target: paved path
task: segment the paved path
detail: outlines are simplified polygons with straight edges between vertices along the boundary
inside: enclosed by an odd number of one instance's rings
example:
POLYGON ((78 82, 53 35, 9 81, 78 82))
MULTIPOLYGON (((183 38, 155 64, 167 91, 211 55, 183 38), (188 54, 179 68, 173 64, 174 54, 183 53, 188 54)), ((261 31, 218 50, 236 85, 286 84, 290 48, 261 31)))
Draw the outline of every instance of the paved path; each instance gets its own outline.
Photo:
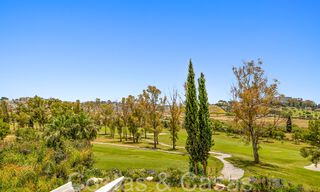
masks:
POLYGON ((210 154, 212 154, 224 164, 224 166, 221 172, 223 176, 224 179, 229 180, 237 180, 241 179, 244 175, 244 170, 236 167, 232 164, 224 159, 227 158, 233 157, 229 154, 222 153, 216 152, 210 152, 210 154))
MULTIPOLYGON (((229 154, 222 153, 210 151, 210 155, 211 153, 213 155, 223 163, 223 168, 221 171, 222 176, 223 174, 223 178, 229 180, 229 179, 233 180, 237 180, 242 178, 244 174, 244 170, 236 167, 234 166, 229 162, 224 159, 227 158, 233 157, 229 154)), ((167 151, 159 149, 156 150, 159 151, 176 154, 184 154, 186 153, 171 151, 167 151)), ((172 145, 167 145, 169 144, 159 142, 159 146, 160 145, 168 147, 172 147, 172 145)), ((115 145, 127 147, 128 147, 128 145, 116 144, 112 144, 115 145)), ((176 146, 177 149, 184 149, 184 147, 180 146, 176 146)), ((145 140, 145 141, 153 143, 153 141, 148 139, 145 140)), ((136 148, 140 148, 142 147, 133 146, 129 146, 132 147, 136 148)), ((155 149, 145 148, 141 148, 144 149, 153 150, 155 149)))
MULTIPOLYGON (((233 157, 229 154, 228 154, 217 152, 212 152, 208 152, 213 155, 218 159, 224 164, 224 166, 221 172, 223 176, 223 179, 230 180, 237 180, 242 178, 244 174, 244 170, 233 166, 230 162, 226 161, 225 158, 228 158, 233 157)), ((138 149, 154 151, 158 151, 167 153, 172 154, 178 154, 182 155, 187 153, 174 151, 169 151, 165 150, 148 148, 136 146, 128 145, 124 144, 120 144, 101 142, 91 142, 94 144, 101 144, 114 146, 131 148, 138 149)), ((167 145, 169 144, 159 142, 159 146, 160 145, 168 147, 171 147, 171 145, 167 145)), ((184 149, 184 147, 180 146, 176 146, 177 149, 184 149)), ((144 140, 148 142, 154 142, 151 140, 144 140)))
MULTIPOLYGON (((223 179, 229 180, 236 180, 241 179, 244 175, 244 170, 236 167, 232 164, 224 159, 232 157, 232 155, 218 152, 216 152, 210 151, 212 152, 208 152, 213 155, 218 159, 224 164, 224 166, 221 172, 223 176, 223 179)), ((172 147, 172 145, 170 145, 163 143, 159 142, 159 145, 162 145, 168 147, 172 147)), ((184 149, 184 147, 180 146, 176 146, 176 148, 180 149, 184 149)), ((144 140, 148 142, 154 142, 151 140, 144 140)))
POLYGON ((316 171, 320 172, 320 166, 319 164, 316 168, 315 164, 310 164, 312 165, 306 166, 304 168, 309 170, 316 171))

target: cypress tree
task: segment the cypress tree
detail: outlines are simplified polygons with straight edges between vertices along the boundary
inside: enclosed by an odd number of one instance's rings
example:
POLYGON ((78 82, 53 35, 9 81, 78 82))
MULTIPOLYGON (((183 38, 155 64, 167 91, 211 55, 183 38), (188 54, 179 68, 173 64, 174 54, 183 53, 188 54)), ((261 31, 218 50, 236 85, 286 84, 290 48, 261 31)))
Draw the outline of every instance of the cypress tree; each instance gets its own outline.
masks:
POLYGON ((201 73, 201 75, 199 79, 198 80, 199 100, 199 111, 198 115, 199 123, 199 159, 203 167, 204 174, 207 175, 207 165, 208 159, 210 154, 209 153, 213 143, 212 140, 212 131, 209 122, 210 113, 209 112, 209 106, 208 99, 205 82, 205 78, 203 73, 201 73))
POLYGON ((186 89, 185 114, 185 118, 184 125, 188 135, 186 143, 186 149, 189 155, 190 165, 190 171, 196 173, 194 174, 198 174, 198 160, 199 162, 198 153, 198 105, 196 89, 195 82, 195 73, 194 73, 192 61, 190 59, 189 63, 189 67, 187 80, 186 85, 186 89))
POLYGON ((287 132, 290 133, 292 132, 292 123, 291 116, 288 116, 286 127, 287 132))

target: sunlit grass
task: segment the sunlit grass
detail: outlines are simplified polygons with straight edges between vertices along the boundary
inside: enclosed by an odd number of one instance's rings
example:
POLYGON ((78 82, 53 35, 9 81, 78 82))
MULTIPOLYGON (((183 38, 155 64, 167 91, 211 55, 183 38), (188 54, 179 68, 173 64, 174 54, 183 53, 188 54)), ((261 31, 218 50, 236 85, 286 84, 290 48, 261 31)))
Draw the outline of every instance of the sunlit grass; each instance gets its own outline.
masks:
MULTIPOLYGON (((211 150, 232 154, 234 156, 228 160, 245 171, 245 176, 265 175, 270 177, 281 178, 296 184, 303 184, 309 187, 315 186, 316 187, 320 187, 320 172, 317 172, 304 169, 303 167, 310 164, 308 160, 301 157, 299 149, 306 145, 306 144, 297 145, 289 141, 280 142, 282 141, 273 140, 270 142, 262 142, 261 144, 260 155, 262 164, 256 165, 252 163, 253 159, 251 146, 238 137, 227 136, 225 133, 219 133, 219 135, 215 135, 213 136, 215 143, 211 150)), ((184 129, 179 132, 179 138, 178 145, 184 145, 187 135, 184 129)), ((160 136, 160 141, 166 143, 170 144, 170 139, 167 134, 160 136)))
MULTIPOLYGON (((104 144, 94 144, 93 148, 95 160, 95 167, 108 170, 115 168, 122 170, 137 168, 150 169, 160 171, 165 170, 169 168, 173 168, 178 169, 182 171, 188 171, 188 156, 179 154, 171 154, 161 151, 148 150, 140 149, 127 148, 123 147, 112 146, 104 144)), ((222 163, 218 160, 213 157, 209 159, 209 167, 213 170, 217 169, 218 170, 222 170, 222 163)))

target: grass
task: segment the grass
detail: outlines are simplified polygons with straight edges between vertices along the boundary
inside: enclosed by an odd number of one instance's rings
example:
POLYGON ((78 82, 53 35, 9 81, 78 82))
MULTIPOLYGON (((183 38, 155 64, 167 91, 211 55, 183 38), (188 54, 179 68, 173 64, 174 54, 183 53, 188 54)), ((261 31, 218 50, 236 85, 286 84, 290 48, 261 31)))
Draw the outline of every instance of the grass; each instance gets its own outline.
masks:
MULTIPOLYGON (((308 187, 315 187, 320 188, 320 172, 317 172, 304 169, 303 167, 310 164, 308 160, 301 157, 299 150, 306 144, 297 145, 288 141, 282 142, 278 141, 266 142, 261 143, 260 155, 262 163, 258 165, 252 163, 253 158, 252 155, 251 145, 245 143, 239 138, 235 138, 231 136, 228 136, 224 133, 219 133, 219 135, 215 135, 213 136, 215 143, 212 149, 216 151, 232 154, 234 156, 228 160, 245 171, 245 176, 262 175, 278 178, 282 178, 296 184, 302 184, 308 187)), ((184 146, 187 135, 184 129, 179 132, 179 138, 178 145, 184 146)), ((170 144, 170 139, 167 134, 160 136, 160 141, 166 143, 170 144)))
MULTIPOLYGON (((139 168, 150 169, 154 170, 161 171, 165 170, 169 168, 174 168, 178 169, 182 171, 188 171, 188 155, 171 154, 160 151, 137 149, 123 147, 113 146, 102 144, 94 144, 93 149, 94 154, 95 158, 95 167, 108 170, 110 169, 117 168, 121 170, 125 170, 131 168, 139 168)), ((223 165, 220 161, 212 157, 209 161, 209 168, 214 169, 221 170, 223 165)))
MULTIPOLYGON (((253 161, 251 145, 244 142, 241 138, 230 136, 224 133, 219 133, 219 135, 215 135, 213 136, 215 143, 212 150, 231 154, 234 156, 228 160, 237 166, 245 170, 245 176, 253 176, 262 175, 277 178, 282 178, 295 184, 302 184, 306 187, 309 188, 313 187, 320 188, 320 172, 317 172, 304 169, 303 167, 310 164, 308 160, 301 157, 299 149, 306 145, 306 144, 297 145, 289 141, 268 140, 270 141, 261 143, 260 155, 262 163, 258 165, 254 164, 253 161)), ((183 170, 187 170, 188 164, 188 157, 184 155, 167 154, 159 151, 142 151, 138 149, 130 149, 118 148, 111 146, 94 145, 94 151, 97 161, 96 166, 107 169, 114 168, 126 169, 127 168, 147 168, 161 170, 171 167, 174 167, 183 170)), ((179 133, 179 139, 176 144, 179 146, 184 146, 187 136, 185 130, 181 130, 179 133)), ((159 141, 170 145, 171 142, 168 131, 164 130, 162 135, 159 136, 159 141)), ((222 166, 220 162, 213 158, 210 159, 210 167, 219 167, 219 171, 222 166)), ((135 145, 142 147, 152 147, 151 143, 145 142, 145 141, 135 145)), ((162 150, 168 150, 170 148, 158 145, 162 150)), ((109 140, 100 136, 100 140, 110 142, 110 139, 109 140)), ((115 139, 111 142, 117 142, 115 139)), ((132 145, 130 143, 125 144, 132 145)), ((180 151, 184 151, 182 148, 180 151)))

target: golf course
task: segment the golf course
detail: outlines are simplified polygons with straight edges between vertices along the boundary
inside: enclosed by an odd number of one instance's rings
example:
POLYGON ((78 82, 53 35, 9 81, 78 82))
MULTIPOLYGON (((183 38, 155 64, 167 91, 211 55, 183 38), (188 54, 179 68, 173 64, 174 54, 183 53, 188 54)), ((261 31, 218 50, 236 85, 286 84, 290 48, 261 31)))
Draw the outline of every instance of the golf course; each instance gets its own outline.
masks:
MULTIPOLYGON (((233 155, 227 160, 237 167, 243 169, 245 173, 244 177, 256 176, 257 175, 266 176, 274 178, 282 178, 289 182, 302 184, 311 189, 320 187, 320 172, 313 171, 305 169, 304 166, 309 165, 310 161, 300 156, 300 150, 305 144, 295 144, 289 141, 268 140, 262 142, 260 151, 262 164, 257 165, 252 162, 252 151, 251 146, 238 136, 225 134, 221 132, 212 136, 215 143, 214 147, 212 147, 212 151, 225 153, 233 155)), ((134 144, 128 142, 122 146, 111 145, 118 143, 118 138, 112 139, 108 136, 100 135, 97 140, 105 142, 107 144, 94 144, 93 149, 96 161, 95 166, 104 169, 109 169, 116 168, 123 170, 134 168, 140 169, 163 170, 170 168, 177 168, 188 172, 188 156, 179 154, 169 154, 172 152, 171 147, 163 146, 158 146, 162 151, 152 149, 152 143, 143 141, 139 144, 134 144)), ((219 174, 223 166, 221 162, 212 155, 209 161, 209 165, 213 170, 217 169, 219 174)), ((159 142, 171 145, 171 140, 168 132, 164 131, 159 137, 159 142)), ((177 145, 184 146, 186 141, 187 135, 185 130, 180 130, 177 145)), ((176 151, 186 152, 182 148, 176 151)))
POLYGON ((320 192, 320 58, 320 1, 304 0, 0 0, 0 178, 0 192, 226 192, 320 192))

